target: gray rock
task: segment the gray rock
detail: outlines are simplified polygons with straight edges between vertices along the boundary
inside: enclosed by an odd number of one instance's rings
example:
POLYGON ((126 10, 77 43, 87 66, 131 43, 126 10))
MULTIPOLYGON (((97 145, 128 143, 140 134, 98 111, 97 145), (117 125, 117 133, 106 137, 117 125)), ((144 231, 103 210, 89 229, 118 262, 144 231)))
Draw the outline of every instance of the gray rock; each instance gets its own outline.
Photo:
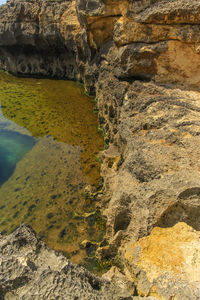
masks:
POLYGON ((94 299, 98 300, 103 299, 107 300, 115 299, 126 300, 133 298, 124 290, 115 286, 108 281, 95 276, 83 268, 72 264, 61 254, 49 249, 36 235, 34 231, 27 225, 22 225, 9 236, 0 236, 0 299, 18 299, 22 300, 35 299, 41 300, 42 299, 78 299, 83 300, 94 299))
POLYGON ((30 0, 32 1, 11 0, 5 5, 0 6, 0 13, 1 17, 0 24, 0 67, 5 70, 20 75, 26 75, 51 77, 75 79, 80 79, 81 75, 80 65, 78 62, 78 56, 83 57, 81 42, 81 29, 76 14, 74 0, 66 1, 61 0, 57 1, 30 0))

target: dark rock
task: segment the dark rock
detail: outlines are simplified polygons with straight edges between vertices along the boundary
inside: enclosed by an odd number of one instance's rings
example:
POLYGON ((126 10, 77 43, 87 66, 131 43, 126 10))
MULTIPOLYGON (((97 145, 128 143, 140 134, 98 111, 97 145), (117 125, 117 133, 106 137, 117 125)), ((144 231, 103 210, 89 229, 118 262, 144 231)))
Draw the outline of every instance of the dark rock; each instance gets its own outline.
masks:
POLYGON ((17 0, 18 1, 10 0, 7 4, 0 7, 0 13, 1 17, 0 26, 0 67, 3 69, 18 75, 27 76, 27 75, 75 79, 80 79, 80 73, 77 58, 79 54, 78 48, 82 48, 80 38, 81 32, 80 27, 75 10, 74 1, 37 1, 33 0, 29 1, 17 0))

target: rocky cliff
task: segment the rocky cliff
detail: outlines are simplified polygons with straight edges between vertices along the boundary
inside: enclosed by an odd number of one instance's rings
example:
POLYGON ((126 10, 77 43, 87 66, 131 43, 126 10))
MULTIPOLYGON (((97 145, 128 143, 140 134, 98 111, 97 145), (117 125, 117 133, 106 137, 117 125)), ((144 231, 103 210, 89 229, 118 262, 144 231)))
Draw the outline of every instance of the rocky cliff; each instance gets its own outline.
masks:
POLYGON ((75 79, 80 79, 81 67, 79 63, 81 61, 80 57, 83 57, 82 52, 81 29, 76 14, 75 5, 75 1, 68 1, 58 0, 54 1, 32 0, 28 1, 24 0, 17 1, 11 0, 7 4, 0 7, 0 13, 1 17, 0 24, 0 57, 1 55, 0 67, 15 74, 22 75, 26 75, 52 77, 75 79))
MULTIPOLYGON (((192 275, 193 270, 199 270, 200 245, 198 232, 200 228, 200 142, 199 136, 200 98, 199 86, 200 78, 200 3, 196 0, 189 1, 177 0, 172 1, 162 0, 76 0, 76 13, 74 1, 31 1, 12 0, 0 8, 0 67, 17 74, 64 77, 83 80, 87 91, 97 96, 99 112, 99 121, 105 134, 105 142, 109 145, 103 153, 102 175, 104 179, 104 195, 101 200, 103 213, 107 218, 107 238, 110 244, 98 250, 99 255, 104 259, 120 262, 121 270, 128 280, 137 284, 137 293, 142 296, 151 295, 160 299, 200 299, 200 279, 197 272, 192 275), (170 245, 178 238, 177 229, 183 235, 174 247, 172 253, 170 245), (163 252, 163 246, 175 259, 170 261, 163 252), (187 249, 191 249, 193 259, 186 259, 189 254, 187 249), (177 261, 177 268, 168 270, 177 261), (154 258, 158 251, 159 262, 154 258)), ((111 272, 107 275, 114 279, 115 275, 111 272)))

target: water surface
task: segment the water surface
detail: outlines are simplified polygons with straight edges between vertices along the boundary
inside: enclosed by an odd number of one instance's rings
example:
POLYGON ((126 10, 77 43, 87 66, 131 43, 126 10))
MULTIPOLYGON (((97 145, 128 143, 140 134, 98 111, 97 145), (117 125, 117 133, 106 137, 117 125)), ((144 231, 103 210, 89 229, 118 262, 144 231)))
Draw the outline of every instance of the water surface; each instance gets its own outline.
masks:
POLYGON ((15 168, 17 162, 21 160, 24 155, 32 148, 35 143, 34 139, 31 137, 9 130, 5 130, 0 128, 0 186, 11 176, 15 168))
POLYGON ((23 222, 30 224, 49 246, 57 250, 65 252, 74 262, 78 263, 82 261, 86 255, 85 250, 81 249, 79 245, 83 240, 88 239, 99 243, 103 239, 104 224, 96 208, 96 202, 90 197, 86 197, 85 187, 97 187, 100 180, 99 164, 96 160, 97 155, 103 147, 103 140, 97 129, 97 119, 93 111, 93 103, 88 97, 84 95, 81 86, 73 82, 24 78, 18 78, 0 72, 0 207, 0 231, 6 233, 10 232, 23 222))

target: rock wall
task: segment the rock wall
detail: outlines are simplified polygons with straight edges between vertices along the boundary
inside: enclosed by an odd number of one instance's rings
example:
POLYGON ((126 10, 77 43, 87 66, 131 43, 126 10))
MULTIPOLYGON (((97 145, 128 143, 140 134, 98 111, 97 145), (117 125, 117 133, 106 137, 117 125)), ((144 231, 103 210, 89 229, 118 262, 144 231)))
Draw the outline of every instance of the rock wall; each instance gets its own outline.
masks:
POLYGON ((1 17, 0 24, 0 68, 19 75, 25 75, 64 78, 81 80, 82 67, 81 60, 84 56, 82 52, 81 28, 76 15, 75 4, 75 0, 64 1, 62 0, 32 0, 28 1, 24 0, 10 0, 7 4, 0 7, 0 13, 1 17))
POLYGON ((116 77, 122 80, 140 79, 141 80, 153 80, 160 83, 172 83, 184 87, 189 86, 194 88, 199 86, 200 76, 199 70, 200 40, 199 30, 200 20, 199 16, 200 10, 200 4, 198 0, 189 1, 177 0, 167 1, 169 0, 139 0, 135 1, 129 0, 118 0, 114 1, 110 0, 105 1, 101 0, 77 0, 77 9, 84 34, 85 39, 90 48, 92 57, 97 61, 97 56, 101 55, 108 42, 112 42, 112 48, 113 55, 112 59, 113 67, 112 71, 116 77))
MULTIPOLYGON (((104 192, 101 201, 102 211, 107 218, 107 237, 109 244, 97 251, 103 259, 120 261, 121 269, 130 281, 137 282, 137 294, 154 296, 160 299, 198 299, 200 281, 196 276, 192 283, 195 287, 195 293, 191 294, 192 288, 187 284, 189 292, 185 294, 185 286, 171 289, 171 293, 163 292, 158 283, 160 276, 150 280, 149 269, 141 265, 135 272, 137 263, 130 261, 126 254, 131 242, 131 251, 135 249, 135 243, 149 235, 154 227, 160 227, 163 232, 169 233, 169 228, 183 221, 183 233, 187 240, 188 232, 200 231, 200 122, 200 94, 199 90, 200 76, 200 0, 134 0, 76 0, 76 17, 74 1, 33 1, 30 9, 30 1, 12 0, 0 8, 0 64, 3 69, 22 75, 39 75, 63 77, 83 80, 87 91, 95 95, 98 102, 100 124, 105 134, 106 150, 102 152, 102 175, 104 179, 104 192), (187 224, 192 228, 186 231, 187 224), (136 277, 142 272, 143 276, 136 277)), ((173 276, 164 275, 165 285, 176 287, 177 283, 173 276)), ((189 265, 184 271, 189 275, 194 264, 187 260, 182 260, 189 265)), ((200 253, 195 249, 197 267, 200 253)), ((195 248, 199 249, 199 240, 197 239, 195 248)), ((110 273, 110 277, 116 277, 110 273)), ((171 248, 169 243, 166 247, 171 248)))
MULTIPOLYGON (((125 257, 127 247, 145 236, 149 235, 154 227, 159 226, 167 233, 168 228, 182 222, 189 225, 195 230, 200 231, 200 160, 199 119, 200 115, 199 70, 200 63, 199 48, 200 5, 199 1, 141 1, 77 1, 77 9, 83 30, 83 37, 87 43, 91 56, 91 60, 85 70, 85 86, 90 91, 90 87, 95 85, 99 109, 99 120, 106 136, 105 140, 109 148, 102 153, 102 174, 104 178, 104 198, 102 202, 102 209, 107 218, 107 237, 109 241, 109 245, 99 249, 99 255, 103 258, 122 262, 121 270, 125 273, 128 278, 138 283, 137 290, 140 295, 151 295, 163 299, 198 299, 200 282, 196 277, 191 286, 186 282, 188 293, 186 293, 184 285, 177 286, 178 281, 167 275, 162 278, 166 288, 166 294, 158 288, 159 278, 152 280, 151 289, 140 289, 141 284, 148 286, 148 274, 145 268, 136 271, 133 262, 130 267, 125 257), (140 271, 146 275, 136 279, 140 271), (167 292, 167 285, 172 287, 170 293, 167 292), (195 284, 194 292, 192 288, 195 284)), ((198 239, 197 246, 198 250, 195 254, 198 258, 200 245, 198 239)), ((115 274, 111 273, 112 279, 115 274)))

